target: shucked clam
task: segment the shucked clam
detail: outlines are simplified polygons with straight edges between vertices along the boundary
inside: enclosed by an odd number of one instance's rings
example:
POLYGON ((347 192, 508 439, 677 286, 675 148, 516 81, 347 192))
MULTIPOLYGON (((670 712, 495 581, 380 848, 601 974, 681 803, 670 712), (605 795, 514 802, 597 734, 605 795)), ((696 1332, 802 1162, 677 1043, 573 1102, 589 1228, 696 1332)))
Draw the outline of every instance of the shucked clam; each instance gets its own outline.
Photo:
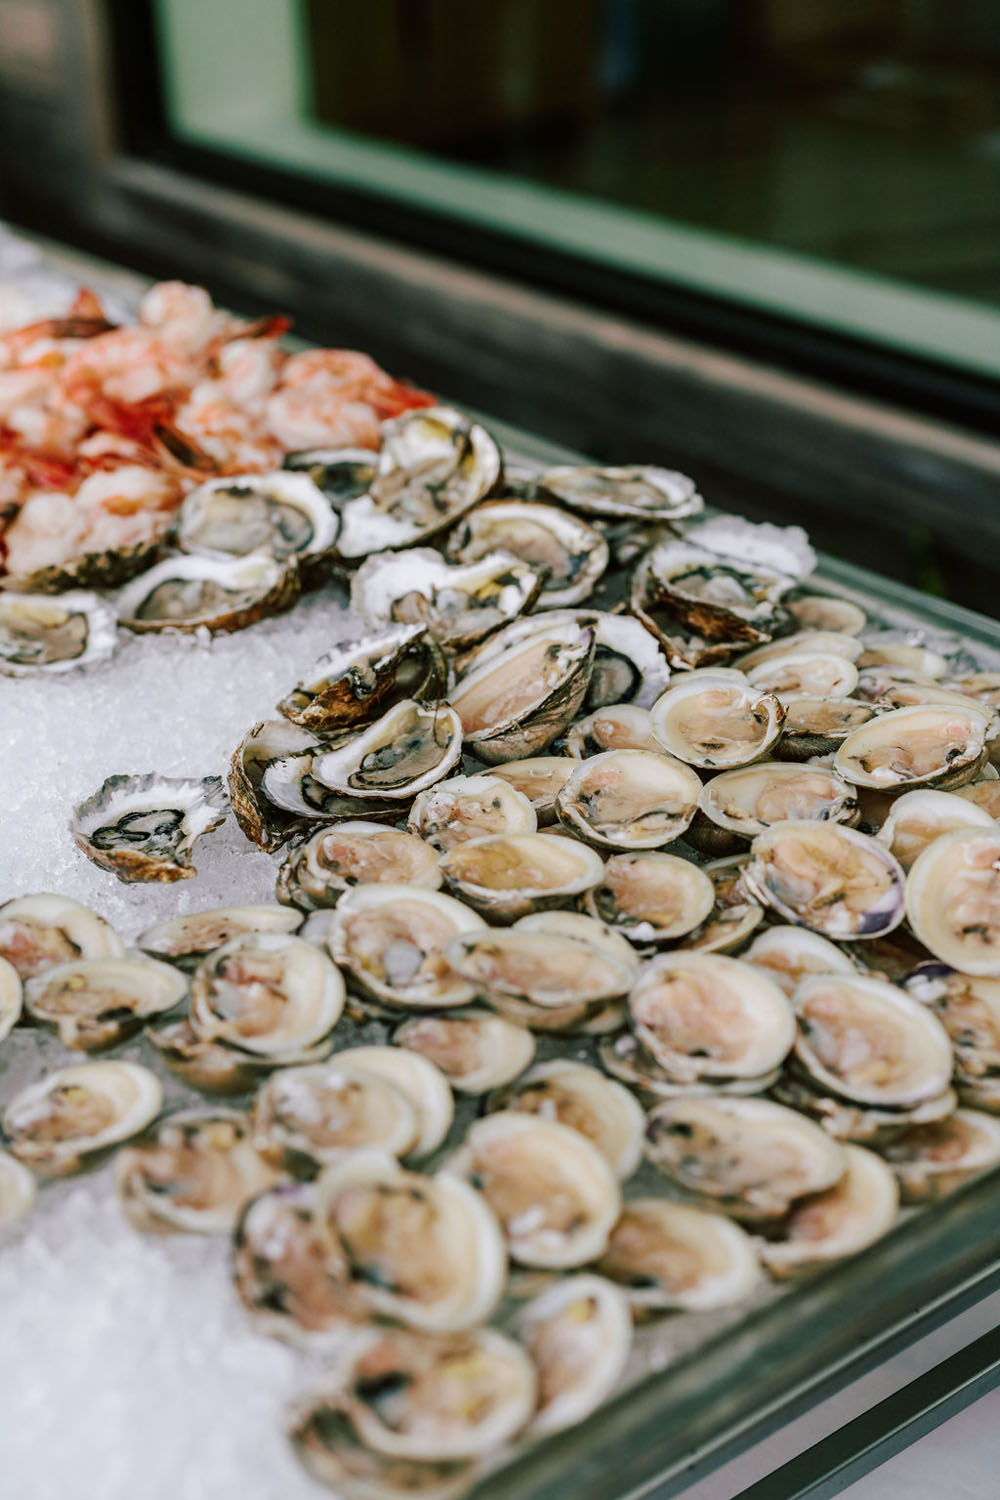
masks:
POLYGON ((138 1229, 159 1232, 181 1231, 205 1234, 226 1234, 233 1229, 246 1202, 272 1184, 277 1174, 253 1148, 248 1118, 236 1110, 198 1107, 171 1112, 158 1123, 150 1138, 121 1152, 115 1162, 115 1182, 122 1206, 131 1223, 138 1229))
POLYGON ((854 823, 858 816, 857 796, 848 783, 827 767, 781 762, 762 761, 721 773, 700 788, 699 807, 702 814, 722 835, 731 834, 739 841, 750 840, 768 828, 787 820, 854 823))
POLYGON ((574 899, 600 882, 605 867, 599 855, 573 839, 541 834, 487 836, 459 844, 442 857, 441 870, 446 886, 477 910, 499 921, 509 921, 538 909, 571 905, 574 899))
POLYGON ((899 1194, 891 1171, 877 1155, 856 1146, 846 1146, 845 1151, 845 1171, 835 1185, 797 1200, 782 1221, 771 1228, 760 1246, 761 1259, 774 1277, 782 1278, 860 1252, 891 1229, 898 1213, 899 1194))
POLYGON ((584 1420, 610 1393, 623 1373, 633 1337, 629 1305, 620 1289, 601 1276, 582 1274, 559 1279, 533 1299, 522 1311, 517 1320, 517 1333, 531 1355, 539 1379, 538 1407, 528 1434, 536 1437, 566 1429, 584 1420))
POLYGON ((477 1095, 509 1083, 531 1063, 535 1050, 534 1037, 529 1030, 483 1008, 471 1007, 450 1011, 445 1015, 415 1016, 402 1024, 393 1034, 393 1041, 402 1048, 415 1051, 436 1065, 456 1092, 477 1095))
POLYGON ((408 820, 408 828, 432 849, 443 853, 458 843, 499 833, 534 833, 537 827, 536 813, 527 797, 499 776, 485 774, 453 777, 420 793, 412 804, 408 820))
POLYGON ((245 933, 270 931, 293 933, 302 925, 302 914, 280 906, 262 904, 212 908, 168 919, 145 930, 136 940, 136 945, 144 952, 173 964, 182 969, 192 969, 206 955, 232 939, 245 933))
POLYGON ((969 828, 942 835, 931 843, 915 860, 906 881, 906 913, 917 937, 939 960, 969 975, 1000 976, 1000 829, 969 828))
POLYGON ((146 1021, 176 1007, 186 995, 187 983, 177 969, 151 959, 129 957, 78 961, 59 965, 28 981, 25 987, 25 1008, 35 1021, 53 1026, 65 1046, 89 1052, 111 1047, 139 1031, 146 1021))
POLYGON ((757 1288, 763 1277, 754 1244, 749 1234, 725 1215, 661 1198, 649 1197, 627 1201, 610 1239, 608 1248, 596 1268, 624 1290, 630 1304, 638 1314, 668 1310, 703 1311, 740 1302, 757 1288))
POLYGON ((943 790, 963 785, 974 778, 987 758, 986 739, 990 724, 987 711, 970 706, 929 704, 890 711, 859 727, 842 741, 834 762, 841 776, 857 785, 891 792, 919 786, 935 786, 943 790))
POLYGON ((715 890, 708 874, 691 862, 661 851, 644 850, 614 855, 606 862, 600 878, 584 896, 585 911, 635 943, 664 942, 682 938, 696 929, 709 917, 715 903, 715 890))
POLYGON ((625 995, 635 975, 629 959, 585 936, 527 927, 519 923, 508 931, 489 928, 464 934, 451 942, 446 951, 450 966, 468 982, 474 993, 490 1002, 505 1015, 538 1031, 571 1029, 608 1003, 625 995))
POLYGON ((558 1121, 580 1132, 600 1150, 620 1179, 628 1179, 637 1168, 642 1156, 644 1120, 642 1110, 630 1092, 595 1068, 569 1059, 559 1059, 534 1066, 512 1086, 492 1094, 487 1102, 489 1112, 512 1110, 558 1121))
POLYGON ((345 1001, 342 977, 327 956, 310 943, 282 932, 247 933, 231 940, 201 960, 192 981, 192 1023, 199 1036, 277 1061, 297 1061, 302 1050, 322 1041, 338 1022, 345 1001))
POLYGON ((319 830, 287 856, 278 874, 277 899, 309 912, 334 906, 345 891, 359 885, 388 882, 436 889, 441 882, 436 851, 415 835, 365 820, 347 820, 319 830))
POLYGON ((96 864, 116 875, 120 881, 172 881, 194 877, 197 873, 190 856, 193 844, 201 835, 221 825, 226 815, 226 798, 220 778, 164 778, 154 773, 143 776, 112 775, 98 791, 76 808, 70 827, 78 847, 96 864))
POLYGON ((684 834, 695 812, 701 787, 696 773, 673 756, 646 750, 621 749, 607 751, 586 759, 577 766, 556 797, 557 818, 571 833, 598 847, 615 850, 658 848, 684 834))
POLYGON ((781 733, 784 711, 775 696, 753 689, 742 673, 724 669, 708 668, 684 674, 653 705, 650 721, 652 732, 664 749, 691 766, 707 770, 721 770, 744 765, 761 758, 775 744, 781 733))
POLYGON ((375 1001, 412 1009, 438 1009, 467 1004, 473 997, 475 989, 449 966, 444 951, 453 939, 467 932, 480 932, 485 926, 481 917, 460 902, 436 892, 386 883, 358 887, 344 894, 336 906, 326 942, 333 957, 352 977, 356 988, 375 1001))
POLYGON ((51 893, 38 893, 13 899, 0 906, 0 955, 15 968, 22 979, 29 979, 57 965, 74 960, 125 957, 125 945, 110 924, 89 908, 71 898, 51 893))
POLYGON ((904 915, 903 874, 895 858, 871 838, 839 824, 790 821, 778 824, 755 839, 743 881, 753 896, 788 921, 801 924, 836 940, 878 938, 898 926, 904 915))
POLYGON ((84 1063, 51 1071, 44 1079, 21 1090, 4 1107, 1 1124, 10 1152, 33 1170, 48 1176, 66 1175, 80 1169, 90 1159, 142 1132, 160 1110, 163 1097, 160 1082, 150 1070, 137 1064, 116 1060, 84 1063))

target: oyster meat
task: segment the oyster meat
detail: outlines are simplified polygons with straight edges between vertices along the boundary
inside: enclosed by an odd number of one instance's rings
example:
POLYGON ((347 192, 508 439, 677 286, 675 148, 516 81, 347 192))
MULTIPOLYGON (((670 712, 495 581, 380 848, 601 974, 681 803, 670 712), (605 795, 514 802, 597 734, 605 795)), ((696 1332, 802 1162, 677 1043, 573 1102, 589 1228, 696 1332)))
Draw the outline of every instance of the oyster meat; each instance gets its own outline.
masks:
POLYGON ((191 851, 196 839, 220 826, 227 814, 227 798, 220 778, 165 778, 155 773, 139 776, 115 775, 106 779, 99 791, 76 807, 70 827, 77 845, 92 862, 116 875, 121 882, 149 881, 168 882, 195 877, 197 870, 191 862, 191 851))
POLYGON ((291 557, 313 568, 332 553, 339 530, 339 518, 326 496, 306 473, 280 470, 267 474, 244 474, 209 480, 187 494, 176 519, 177 542, 186 553, 240 557, 262 553, 282 563, 291 557))
POLYGON ((170 558, 142 574, 123 590, 117 601, 120 622, 138 634, 171 629, 189 633, 203 629, 223 633, 239 630, 265 617, 290 609, 300 596, 301 583, 297 567, 263 555, 255 554, 236 559, 182 555, 170 558))
POLYGON ((693 480, 682 473, 652 466, 609 467, 581 466, 554 466, 537 475, 537 486, 540 493, 586 515, 611 518, 629 518, 670 522, 686 519, 701 512, 705 506, 693 480))
POLYGON ((453 650, 470 646, 532 607, 540 592, 542 576, 507 552, 493 552, 473 564, 449 565, 434 549, 416 549, 404 552, 379 553, 367 559, 354 576, 351 588, 351 609, 374 628, 385 629, 393 624, 423 624, 438 644, 453 650))
POLYGON ((447 555, 458 563, 471 563, 494 551, 507 551, 544 575, 538 607, 565 607, 586 599, 602 576, 609 562, 609 546, 599 531, 577 517, 553 506, 511 499, 492 500, 466 515, 447 541, 447 555))
POLYGON ((45 673, 55 674, 104 661, 113 653, 116 640, 117 618, 112 607, 94 593, 71 591, 54 598, 0 591, 0 674, 16 677, 45 673))

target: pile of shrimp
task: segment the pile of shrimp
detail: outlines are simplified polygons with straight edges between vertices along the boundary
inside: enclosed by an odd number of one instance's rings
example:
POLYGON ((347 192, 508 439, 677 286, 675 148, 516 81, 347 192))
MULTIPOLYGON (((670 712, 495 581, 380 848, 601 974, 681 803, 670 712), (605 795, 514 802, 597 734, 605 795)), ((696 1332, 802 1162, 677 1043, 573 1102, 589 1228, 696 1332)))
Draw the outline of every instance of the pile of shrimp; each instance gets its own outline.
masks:
POLYGON ((206 478, 278 468, 287 452, 308 447, 379 446, 379 422, 413 408, 432 404, 432 397, 390 377, 366 354, 342 350, 315 350, 289 355, 280 346, 290 322, 278 315, 246 323, 215 307, 205 290, 175 281, 154 285, 142 299, 136 324, 115 326, 92 291, 81 290, 68 314, 0 333, 0 573, 21 576, 65 564, 85 554, 141 549, 164 536, 184 495, 206 478))

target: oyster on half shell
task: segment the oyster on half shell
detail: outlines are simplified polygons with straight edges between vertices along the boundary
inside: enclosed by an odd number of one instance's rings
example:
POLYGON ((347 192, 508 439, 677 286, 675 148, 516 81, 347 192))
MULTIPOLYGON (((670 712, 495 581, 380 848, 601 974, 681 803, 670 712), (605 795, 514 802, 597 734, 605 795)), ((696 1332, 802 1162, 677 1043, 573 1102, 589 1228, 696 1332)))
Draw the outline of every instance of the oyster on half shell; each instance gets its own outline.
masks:
POLYGON ((104 661, 113 653, 116 639, 117 616, 110 605, 95 594, 84 591, 69 591, 56 598, 33 594, 0 592, 0 674, 15 677, 37 674, 55 674, 104 661))
POLYGON ((69 827, 79 848, 94 863, 116 875, 121 882, 170 882, 194 877, 198 872, 191 862, 191 849, 198 838, 221 825, 227 815, 227 801, 221 778, 165 778, 153 773, 139 776, 117 775, 107 778, 98 792, 77 807, 69 827))
POLYGON ((462 752, 462 726, 458 714, 446 703, 421 704, 407 698, 391 708, 375 722, 331 748, 318 750, 312 757, 311 775, 324 787, 346 798, 387 802, 407 799, 444 778, 457 763, 462 752))
POLYGON ((123 590, 117 600, 120 622, 138 634, 171 629, 191 633, 203 629, 223 633, 237 631, 265 617, 290 609, 300 596, 301 582, 297 567, 290 561, 285 564, 265 555, 252 554, 244 558, 228 559, 218 556, 177 555, 161 563, 141 575, 123 590))
POLYGON ((537 605, 541 608, 559 608, 586 600, 608 566, 609 550, 606 540, 596 529, 575 516, 553 506, 505 498, 487 502, 466 515, 447 541, 447 555, 459 563, 472 563, 490 552, 507 551, 545 575, 537 605))
POLYGON ((318 660, 311 671, 277 706, 279 713, 317 734, 327 735, 369 720, 398 699, 435 699, 444 696, 447 686, 447 664, 439 647, 428 636, 424 625, 405 625, 334 648, 318 660))
POLYGON ((385 629, 394 624, 423 624, 438 644, 454 650, 474 644, 532 607, 538 597, 543 577, 509 553, 494 552, 471 564, 449 565, 435 549, 421 548, 403 552, 385 552, 369 557, 354 576, 351 588, 351 608, 373 628, 385 629))

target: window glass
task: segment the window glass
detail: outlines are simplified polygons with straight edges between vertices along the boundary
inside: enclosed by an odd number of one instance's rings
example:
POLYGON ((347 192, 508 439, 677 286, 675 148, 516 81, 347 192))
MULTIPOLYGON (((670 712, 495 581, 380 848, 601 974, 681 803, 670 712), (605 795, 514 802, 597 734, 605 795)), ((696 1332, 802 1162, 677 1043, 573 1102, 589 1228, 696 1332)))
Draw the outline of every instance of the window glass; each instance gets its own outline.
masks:
POLYGON ((171 129, 181 140, 525 241, 622 272, 697 290, 978 372, 1000 375, 1000 0, 480 0, 155 0, 171 129))

